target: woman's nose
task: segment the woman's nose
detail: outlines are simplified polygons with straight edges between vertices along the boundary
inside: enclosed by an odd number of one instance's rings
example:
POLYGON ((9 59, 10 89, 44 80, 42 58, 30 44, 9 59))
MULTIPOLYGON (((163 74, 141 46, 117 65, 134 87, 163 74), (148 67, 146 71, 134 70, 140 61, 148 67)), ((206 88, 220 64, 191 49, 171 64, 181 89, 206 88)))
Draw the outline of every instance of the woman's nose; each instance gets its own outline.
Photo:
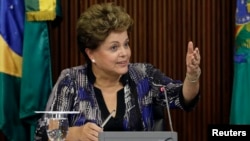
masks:
POLYGON ((120 50, 120 56, 126 56, 128 52, 128 48, 124 47, 123 46, 120 50))

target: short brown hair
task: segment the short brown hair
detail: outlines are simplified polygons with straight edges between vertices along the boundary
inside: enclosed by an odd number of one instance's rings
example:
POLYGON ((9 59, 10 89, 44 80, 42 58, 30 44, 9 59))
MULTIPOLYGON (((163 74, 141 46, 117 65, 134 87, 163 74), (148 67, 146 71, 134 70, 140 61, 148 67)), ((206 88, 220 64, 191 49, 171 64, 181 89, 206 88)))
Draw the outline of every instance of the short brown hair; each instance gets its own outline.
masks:
POLYGON ((90 64, 90 60, 85 52, 85 49, 88 48, 93 50, 97 48, 101 42, 103 42, 110 33, 112 31, 123 31, 130 30, 133 24, 133 21, 129 14, 125 12, 125 11, 122 7, 114 5, 113 3, 105 3, 101 4, 97 4, 93 5, 87 9, 84 13, 82 13, 77 23, 77 40, 78 46, 80 50, 83 54, 88 64, 89 62, 90 64))

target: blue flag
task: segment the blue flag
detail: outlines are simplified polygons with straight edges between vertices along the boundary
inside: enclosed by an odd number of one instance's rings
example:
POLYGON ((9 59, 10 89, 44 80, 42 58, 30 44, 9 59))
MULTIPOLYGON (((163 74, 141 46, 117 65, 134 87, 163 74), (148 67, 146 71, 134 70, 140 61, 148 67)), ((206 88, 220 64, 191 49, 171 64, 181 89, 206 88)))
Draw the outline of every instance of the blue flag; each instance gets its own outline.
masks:
POLYGON ((1 16, 0 25, 0 129, 10 141, 27 140, 26 135, 28 131, 19 118, 19 110, 20 88, 22 72, 22 59, 23 41, 24 19, 24 0, 0 0, 0 18, 1 16))

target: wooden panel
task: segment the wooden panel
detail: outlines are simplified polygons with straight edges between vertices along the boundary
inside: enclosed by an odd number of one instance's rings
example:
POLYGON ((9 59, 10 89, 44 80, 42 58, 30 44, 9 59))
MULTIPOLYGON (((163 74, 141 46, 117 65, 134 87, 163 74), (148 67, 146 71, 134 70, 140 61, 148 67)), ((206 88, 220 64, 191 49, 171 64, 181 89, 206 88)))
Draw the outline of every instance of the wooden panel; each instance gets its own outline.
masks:
POLYGON ((73 66, 83 64, 84 60, 82 56, 78 51, 76 43, 76 22, 81 12, 91 5, 97 3, 112 1, 124 7, 128 12, 134 18, 135 22, 134 29, 130 36, 132 52, 132 62, 146 62, 151 63, 173 78, 182 80, 185 76, 185 58, 188 41, 192 40, 196 46, 200 48, 202 58, 201 65, 202 72, 201 79, 201 99, 197 106, 192 112, 186 113, 180 110, 171 110, 174 129, 178 132, 180 141, 206 141, 208 124, 228 123, 229 119, 230 104, 232 89, 232 80, 233 66, 232 62, 233 52, 234 26, 235 0, 230 1, 226 0, 61 0, 63 12, 63 18, 60 24, 53 23, 50 27, 52 64, 53 70, 53 81, 55 82, 62 69, 73 66))

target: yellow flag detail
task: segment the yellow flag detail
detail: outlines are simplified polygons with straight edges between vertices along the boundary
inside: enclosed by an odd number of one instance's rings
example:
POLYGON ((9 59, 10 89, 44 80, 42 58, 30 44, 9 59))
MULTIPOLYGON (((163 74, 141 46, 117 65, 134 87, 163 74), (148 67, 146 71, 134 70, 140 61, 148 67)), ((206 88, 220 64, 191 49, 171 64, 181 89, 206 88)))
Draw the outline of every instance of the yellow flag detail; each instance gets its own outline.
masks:
POLYGON ((21 77, 22 75, 22 57, 17 54, 10 49, 8 45, 2 37, 1 35, 0 37, 0 44, 1 48, 0 53, 0 61, 1 59, 0 68, 0 72, 1 72, 14 76, 21 77))
POLYGON ((30 11, 26 12, 27 16, 27 20, 30 21, 39 21, 54 20, 56 17, 56 0, 39 0, 39 10, 37 11, 30 11))

